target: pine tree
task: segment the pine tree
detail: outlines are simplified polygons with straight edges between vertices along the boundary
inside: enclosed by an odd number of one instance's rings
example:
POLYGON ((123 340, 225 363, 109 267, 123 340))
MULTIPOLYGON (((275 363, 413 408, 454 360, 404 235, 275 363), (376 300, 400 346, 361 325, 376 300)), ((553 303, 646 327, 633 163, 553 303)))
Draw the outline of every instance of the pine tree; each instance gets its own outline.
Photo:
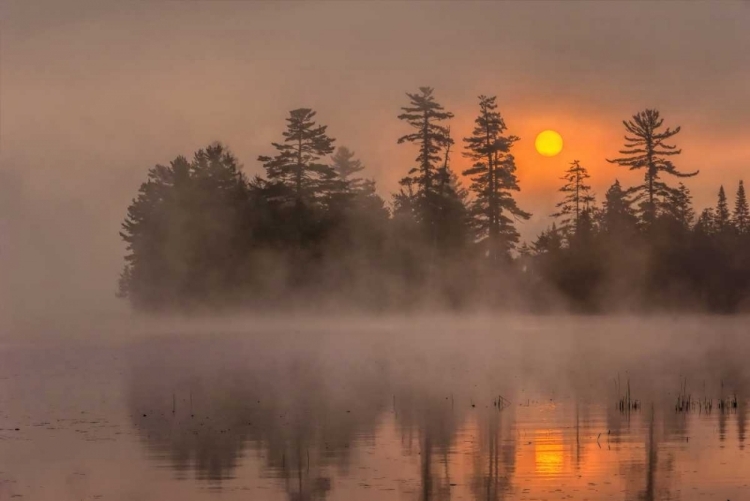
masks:
POLYGON ((440 208, 440 218, 438 222, 438 245, 444 248, 458 248, 466 244, 469 238, 469 232, 470 220, 467 205, 468 194, 461 184, 457 176, 450 167, 449 158, 450 149, 446 148, 444 164, 440 172, 441 179, 438 193, 440 208))
POLYGON ((666 205, 666 212, 677 221, 682 228, 686 230, 692 229, 695 218, 695 212, 692 206, 692 196, 689 189, 683 183, 679 183, 678 188, 670 193, 666 205))
POLYGON ((463 175, 471 177, 470 190, 476 195, 472 207, 472 213, 480 240, 487 240, 489 258, 494 261, 501 256, 507 255, 518 241, 519 236, 512 218, 529 219, 530 214, 520 209, 512 195, 512 191, 519 191, 515 162, 510 150, 513 145, 519 138, 515 136, 507 136, 503 135, 507 128, 501 114, 497 111, 496 98, 480 95, 479 100, 480 113, 475 120, 475 126, 471 136, 463 139, 467 148, 463 155, 474 162, 471 168, 463 171, 463 175))
POLYGON ((266 170, 268 180, 273 184, 281 185, 286 193, 280 198, 285 202, 299 205, 313 205, 331 189, 331 184, 336 178, 336 172, 331 166, 320 162, 321 158, 334 152, 334 140, 327 135, 327 126, 318 125, 312 120, 317 113, 307 108, 292 110, 288 119, 287 130, 283 132, 284 143, 271 143, 278 153, 274 157, 264 156, 257 157, 266 170))
POLYGON ((694 232, 697 234, 707 236, 712 235, 716 232, 716 228, 715 223, 716 217, 714 212, 712 208, 705 208, 701 213, 694 227, 694 232))
POLYGON ((323 257, 330 263, 335 263, 335 273, 328 276, 336 276, 339 281, 335 286, 352 285, 363 268, 381 259, 383 242, 387 239, 389 218, 390 214, 383 199, 376 193, 376 184, 374 180, 357 177, 365 168, 361 160, 355 158, 355 153, 344 146, 338 148, 332 158, 332 167, 337 174, 336 187, 328 196, 324 235, 326 247, 323 257))
POLYGON ((222 145, 217 143, 196 152, 191 162, 180 155, 169 166, 157 165, 148 171, 148 180, 140 186, 138 196, 130 205, 120 234, 127 245, 126 265, 119 279, 118 296, 129 298, 134 305, 151 308, 198 299, 202 300, 224 291, 229 292, 237 283, 236 267, 244 249, 239 238, 242 234, 242 219, 248 199, 248 186, 235 157, 222 145))
POLYGON ((536 255, 551 253, 556 253, 562 249, 562 238, 555 222, 547 231, 542 231, 535 241, 532 243, 531 247, 536 255))
POLYGON ((750 235, 750 208, 747 200, 743 181, 740 179, 736 195, 734 210, 732 216, 732 221, 737 231, 741 235, 750 235))
MULTIPOLYGON (((453 171, 450 165, 450 155, 453 142, 452 138, 444 148, 442 165, 436 170, 435 185, 435 193, 426 195, 430 207, 435 211, 436 217, 432 225, 433 229, 432 236, 434 245, 443 250, 455 249, 467 243, 468 238, 469 218, 466 205, 468 194, 461 184, 457 176, 453 171)), ((448 135, 450 140, 450 127, 447 127, 448 135)))
POLYGON ((299 249, 306 243, 318 240, 324 230, 324 215, 330 207, 331 195, 342 190, 342 184, 333 168, 320 160, 334 151, 334 139, 327 135, 327 126, 319 125, 313 120, 317 113, 307 108, 292 110, 287 120, 287 129, 282 134, 285 140, 281 143, 271 143, 278 153, 273 157, 259 155, 258 159, 266 170, 267 181, 264 196, 272 207, 277 221, 278 231, 282 239, 294 242, 299 249))
POLYGON ((727 200, 723 186, 720 187, 717 204, 714 214, 714 228, 719 233, 723 233, 728 231, 732 228, 732 223, 727 200))
POLYGON ((579 232, 581 221, 581 216, 585 213, 589 218, 591 207, 594 201, 594 196, 591 191, 591 187, 584 182, 590 178, 586 168, 580 165, 579 160, 573 160, 570 165, 565 174, 561 179, 566 181, 565 185, 558 190, 566 195, 555 207, 559 210, 551 216, 561 220, 560 229, 565 234, 575 234, 579 232))
POLYGON ((408 217, 416 220, 416 216, 418 209, 418 204, 417 195, 415 191, 414 184, 411 180, 404 182, 400 182, 401 186, 398 193, 393 193, 393 215, 397 214, 402 217, 408 217))
POLYGON ((366 183, 366 180, 352 176, 362 171, 365 167, 359 159, 355 159, 355 153, 342 145, 336 150, 335 154, 331 157, 332 162, 331 166, 336 173, 343 184, 346 192, 356 192, 361 190, 366 183))
POLYGON ((636 220, 632 207, 632 200, 628 197, 628 193, 622 187, 618 179, 615 181, 605 194, 602 211, 599 216, 601 229, 609 234, 623 233, 628 230, 635 228, 636 220))
POLYGON ((661 174, 667 174, 678 177, 691 177, 697 175, 698 171, 687 173, 679 172, 669 158, 682 152, 673 145, 664 143, 681 131, 679 126, 674 129, 668 127, 662 131, 663 120, 656 109, 647 109, 633 116, 631 120, 622 121, 628 133, 625 137, 625 148, 618 152, 624 157, 608 160, 608 162, 628 167, 632 170, 645 169, 644 183, 633 188, 631 192, 636 194, 636 201, 641 201, 640 211, 643 222, 649 225, 654 221, 660 205, 675 189, 668 186, 664 181, 660 180, 661 174))
POLYGON ((346 212, 350 211, 357 202, 363 202, 366 197, 377 197, 375 190, 375 181, 354 176, 365 168, 361 161, 354 158, 356 153, 343 146, 337 149, 331 160, 331 166, 337 177, 335 181, 331 183, 331 191, 328 197, 329 215, 333 217, 344 217, 346 212))
POLYGON ((429 228, 434 228, 440 218, 440 198, 438 188, 445 185, 445 180, 441 182, 440 166, 444 161, 444 156, 440 154, 453 143, 448 128, 440 123, 453 117, 452 113, 446 111, 434 98, 432 87, 420 87, 418 94, 406 93, 410 100, 410 106, 402 107, 403 113, 397 117, 410 125, 416 131, 398 138, 398 144, 409 143, 419 145, 419 154, 415 159, 417 163, 400 182, 401 186, 412 189, 417 202, 415 217, 429 228))

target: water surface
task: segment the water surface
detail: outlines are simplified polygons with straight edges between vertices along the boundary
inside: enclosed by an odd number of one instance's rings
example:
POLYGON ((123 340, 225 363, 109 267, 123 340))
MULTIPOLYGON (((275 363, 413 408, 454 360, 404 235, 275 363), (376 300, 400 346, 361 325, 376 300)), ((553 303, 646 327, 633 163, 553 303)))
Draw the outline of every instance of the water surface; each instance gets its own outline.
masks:
POLYGON ((697 318, 691 319, 563 318, 431 319, 419 321, 312 323, 237 326, 136 337, 111 343, 104 332, 96 340, 4 345, 0 350, 0 499, 61 500, 104 499, 125 500, 200 499, 463 500, 746 499, 750 494, 750 455, 745 445, 747 435, 750 341, 747 319, 697 318), (618 404, 629 386, 633 405, 624 409, 618 404), (689 398, 691 403, 678 408, 678 397, 689 398))

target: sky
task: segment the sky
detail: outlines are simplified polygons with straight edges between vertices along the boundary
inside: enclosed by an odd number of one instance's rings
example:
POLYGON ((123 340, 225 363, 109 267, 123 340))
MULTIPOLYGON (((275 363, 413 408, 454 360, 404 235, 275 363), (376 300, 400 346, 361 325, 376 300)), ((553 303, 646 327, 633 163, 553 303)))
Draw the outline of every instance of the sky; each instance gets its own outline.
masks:
MULTIPOLYGON (((413 162, 417 150, 395 142, 408 129, 395 118, 419 86, 434 86, 437 99, 455 115, 450 127, 458 146, 471 131, 480 94, 494 95, 511 133, 522 138, 515 147, 520 187, 519 206, 535 215, 518 229, 527 240, 549 225, 564 168, 575 158, 588 168, 599 200, 616 177, 627 187, 642 178, 607 162, 622 147, 623 121, 644 108, 659 108, 667 126, 683 128, 673 140, 684 152, 674 160, 680 170, 701 170, 700 176, 686 180, 699 208, 713 204, 722 183, 732 200, 739 179, 750 177, 750 2, 441 2, 353 1, 349 2, 157 1, 152 2, 0 0, 0 315, 23 315, 46 305, 110 304, 125 250, 118 233, 128 205, 149 168, 219 140, 231 147, 249 175, 262 174, 257 155, 274 153, 269 143, 280 140, 288 110, 310 106, 338 143, 356 151, 387 200, 413 162), (534 137, 544 129, 558 130, 566 143, 561 155, 547 159, 534 152, 534 137)), ((453 155, 455 171, 468 167, 466 159, 453 155)))

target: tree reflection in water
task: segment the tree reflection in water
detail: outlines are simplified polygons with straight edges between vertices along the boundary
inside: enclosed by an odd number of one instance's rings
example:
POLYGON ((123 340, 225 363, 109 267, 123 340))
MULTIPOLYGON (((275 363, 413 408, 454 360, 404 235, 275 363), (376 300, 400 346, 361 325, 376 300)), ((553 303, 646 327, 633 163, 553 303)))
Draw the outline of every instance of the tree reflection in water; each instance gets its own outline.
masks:
POLYGON ((404 471, 400 496, 423 501, 452 499, 459 491, 478 500, 494 501, 538 493, 575 492, 610 488, 625 499, 664 500, 676 495, 675 486, 680 484, 677 462, 685 462, 691 434, 713 429, 711 439, 723 444, 730 435, 729 422, 736 422, 738 447, 743 451, 747 424, 747 369, 727 352, 720 352, 721 364, 686 361, 680 368, 694 373, 695 381, 706 379, 705 394, 738 394, 738 408, 702 414, 673 412, 675 377, 665 377, 665 370, 638 358, 626 362, 643 370, 627 376, 639 399, 649 404, 638 411, 622 412, 617 409, 610 368, 582 369, 572 358, 529 360, 511 353, 499 364, 497 352, 472 348, 426 354, 412 346, 393 353, 387 343, 372 343, 365 349, 351 350, 341 338, 313 343, 269 336, 251 340, 199 338, 148 342, 133 360, 127 391, 132 422, 153 461, 170 466, 177 478, 193 477, 221 489, 251 456, 261 467, 260 478, 272 479, 289 500, 325 499, 340 489, 351 492, 344 482, 371 461, 366 455, 394 446, 390 453, 413 460, 414 471, 404 471), (384 430, 392 430, 396 440, 393 444, 382 441, 384 430), (499 393, 512 404, 502 408, 495 406, 499 393))

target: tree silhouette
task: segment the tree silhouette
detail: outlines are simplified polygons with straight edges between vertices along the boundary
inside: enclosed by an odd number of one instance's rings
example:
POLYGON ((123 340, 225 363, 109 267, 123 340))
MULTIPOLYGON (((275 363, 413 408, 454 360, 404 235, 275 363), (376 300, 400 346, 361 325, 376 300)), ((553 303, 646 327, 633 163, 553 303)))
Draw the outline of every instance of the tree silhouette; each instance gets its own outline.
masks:
POLYGON ((716 233, 715 219, 716 219, 714 212, 712 208, 705 208, 701 213, 696 223, 694 228, 694 232, 700 234, 704 235, 709 236, 716 233))
POLYGON ((626 236, 635 232, 636 224, 637 220, 632 207, 633 200, 629 198, 628 194, 621 186, 619 180, 615 180, 612 186, 607 190, 603 204, 603 209, 600 215, 600 226, 605 233, 611 235, 626 236))
POLYGON ((739 235, 746 235, 750 234, 750 208, 747 200, 743 182, 740 179, 736 195, 735 204, 732 216, 732 221, 739 235))
POLYGON ((358 191, 366 181, 360 178, 352 176, 362 171, 365 167, 359 159, 354 159, 356 153, 343 146, 336 149, 335 154, 331 157, 332 162, 331 166, 345 186, 345 190, 348 192, 358 191))
POLYGON ((295 240, 300 243, 308 229, 309 219, 316 209, 318 210, 326 197, 332 190, 340 189, 336 171, 330 166, 319 161, 334 151, 333 140, 327 134, 327 126, 317 125, 313 119, 317 113, 307 108, 291 110, 287 123, 287 130, 282 133, 284 143, 271 143, 278 153, 273 157, 259 155, 258 160, 263 163, 269 183, 268 195, 283 208, 292 210, 292 218, 295 222, 296 228, 295 240))
POLYGON ((470 189, 475 195, 471 210, 481 242, 486 239, 488 258, 495 262, 501 257, 508 257, 510 251, 518 241, 519 237, 512 218, 529 219, 530 214, 520 209, 512 195, 512 191, 520 191, 515 173, 516 169, 514 158, 509 151, 519 137, 503 135, 507 128, 501 114, 497 111, 496 98, 482 95, 479 98, 479 114, 475 120, 475 126, 471 136, 463 139, 466 145, 465 156, 474 162, 472 167, 463 171, 463 175, 471 177, 470 189))
POLYGON ((308 107, 290 111, 275 156, 259 156, 267 174, 246 179, 236 158, 218 142, 196 152, 191 159, 180 156, 167 165, 154 165, 129 207, 121 234, 128 248, 116 294, 140 308, 163 309, 208 306, 296 307, 318 301, 374 309, 415 307, 429 300, 455 309, 471 304, 510 306, 528 301, 537 310, 553 302, 586 311, 615 307, 666 308, 705 306, 712 311, 740 311, 750 305, 750 211, 742 180, 731 212, 723 186, 716 206, 702 211, 697 219, 690 191, 682 182, 671 188, 663 179, 667 174, 686 178, 698 173, 680 173, 670 160, 681 151, 668 142, 680 129, 665 128, 657 110, 645 110, 624 123, 627 131, 623 156, 610 162, 645 172, 644 182, 627 190, 616 179, 606 192, 601 208, 595 204, 586 169, 575 159, 566 169, 553 225, 530 244, 520 246, 516 223, 531 216, 517 206, 514 192, 520 191, 512 149, 518 138, 509 134, 494 97, 479 96, 479 109, 462 154, 473 164, 462 173, 470 178, 469 192, 463 188, 451 162, 455 157, 448 119, 454 117, 435 100, 432 88, 422 86, 397 117, 412 129, 397 142, 417 145, 416 166, 403 177, 389 212, 372 179, 363 177, 364 165, 348 147, 334 148, 334 141, 308 107))
POLYGON ((670 159, 670 157, 680 154, 681 150, 674 145, 664 143, 681 131, 680 127, 662 129, 663 121, 658 110, 652 109, 647 109, 632 116, 632 120, 623 121, 627 133, 625 137, 625 148, 618 152, 624 157, 608 160, 608 162, 628 167, 632 170, 645 169, 644 183, 632 188, 632 192, 636 195, 636 201, 641 201, 640 211, 642 219, 648 226, 654 221, 658 211, 660 203, 672 193, 674 189, 668 186, 661 178, 662 173, 678 177, 691 177, 697 175, 698 171, 687 173, 679 172, 670 159))
POLYGON ((562 248, 562 239, 558 228, 554 222, 549 230, 543 231, 540 233, 535 242, 532 243, 532 249, 537 254, 552 253, 560 251, 562 248))
POLYGON ((211 295, 232 291, 238 278, 235 268, 243 253, 241 238, 242 218, 248 198, 247 184, 236 159, 223 145, 217 143, 196 152, 191 162, 180 155, 169 166, 157 165, 149 170, 147 181, 141 185, 138 196, 130 205, 120 234, 127 245, 126 266, 120 278, 118 295, 129 298, 136 304, 152 307, 166 304, 209 299, 211 295))
POLYGON ((723 186, 720 186, 717 204, 714 214, 714 229, 719 233, 724 233, 730 230, 732 225, 732 221, 729 210, 727 200, 723 186))
MULTIPOLYGON (((337 172, 338 178, 337 189, 329 194, 325 228, 323 258, 329 262, 327 273, 328 278, 333 280, 332 287, 343 288, 357 281, 357 275, 363 275, 364 269, 381 266, 383 259, 383 246, 388 234, 389 213, 384 201, 376 192, 376 184, 374 180, 356 177, 365 168, 362 162, 355 158, 354 152, 345 147, 339 147, 332 159, 332 168, 337 172)), ((376 290, 371 282, 369 290, 376 290)))
POLYGON ((558 191, 565 194, 564 199, 555 205, 559 212, 552 214, 552 217, 561 219, 561 223, 559 227, 565 234, 577 234, 581 228, 581 216, 585 213, 587 221, 590 217, 590 212, 594 199, 590 185, 585 184, 586 179, 590 178, 586 168, 580 165, 579 160, 573 160, 562 179, 566 182, 558 191))
POLYGON ((419 166, 410 170, 408 176, 403 179, 410 179, 422 193, 428 193, 432 191, 438 165, 441 160, 440 151, 453 143, 447 127, 438 123, 453 118, 453 114, 444 110, 443 106, 438 103, 433 96, 433 87, 420 87, 420 93, 406 93, 410 100, 410 106, 402 107, 403 112, 397 118, 406 122, 416 131, 398 138, 398 144, 407 142, 419 145, 419 153, 415 160, 419 166))
POLYGON ((286 131, 282 133, 285 143, 271 143, 278 152, 275 157, 259 156, 258 160, 264 163, 268 178, 272 182, 277 182, 288 188, 295 202, 314 200, 330 187, 328 182, 336 177, 336 172, 328 165, 317 161, 334 151, 333 142, 336 141, 326 134, 327 126, 317 126, 313 119, 317 113, 310 109, 301 108, 291 111, 286 131))
POLYGON ((692 196, 689 189, 683 183, 679 183, 678 188, 670 193, 666 202, 666 211, 680 226, 683 230, 688 231, 692 228, 695 220, 695 212, 692 207, 692 196))
MULTIPOLYGON (((464 189, 455 173, 451 167, 450 158, 452 139, 444 151, 443 163, 438 171, 437 186, 437 195, 434 199, 433 207, 437 210, 435 244, 440 248, 447 250, 459 248, 467 243, 469 236, 469 214, 467 208, 468 191, 464 189)), ((450 138, 450 127, 448 131, 450 138)))
POLYGON ((399 115, 398 119, 406 122, 415 131, 399 138, 397 144, 410 143, 418 145, 419 152, 416 158, 417 166, 412 168, 400 182, 401 186, 411 190, 415 198, 416 218, 434 231, 440 217, 442 197, 439 193, 439 188, 445 186, 445 174, 441 174, 441 166, 445 161, 445 156, 440 154, 453 144, 448 127, 439 123, 454 117, 452 113, 446 111, 435 99, 432 87, 420 87, 419 93, 407 93, 411 105, 401 108, 404 113, 399 115))
POLYGON ((329 194, 329 208, 334 217, 348 217, 356 206, 364 204, 372 206, 377 205, 376 212, 381 212, 384 208, 384 202, 376 193, 376 184, 374 180, 357 177, 354 175, 366 169, 361 160, 354 158, 356 153, 343 146, 338 148, 332 158, 331 166, 337 176, 335 187, 329 194))

